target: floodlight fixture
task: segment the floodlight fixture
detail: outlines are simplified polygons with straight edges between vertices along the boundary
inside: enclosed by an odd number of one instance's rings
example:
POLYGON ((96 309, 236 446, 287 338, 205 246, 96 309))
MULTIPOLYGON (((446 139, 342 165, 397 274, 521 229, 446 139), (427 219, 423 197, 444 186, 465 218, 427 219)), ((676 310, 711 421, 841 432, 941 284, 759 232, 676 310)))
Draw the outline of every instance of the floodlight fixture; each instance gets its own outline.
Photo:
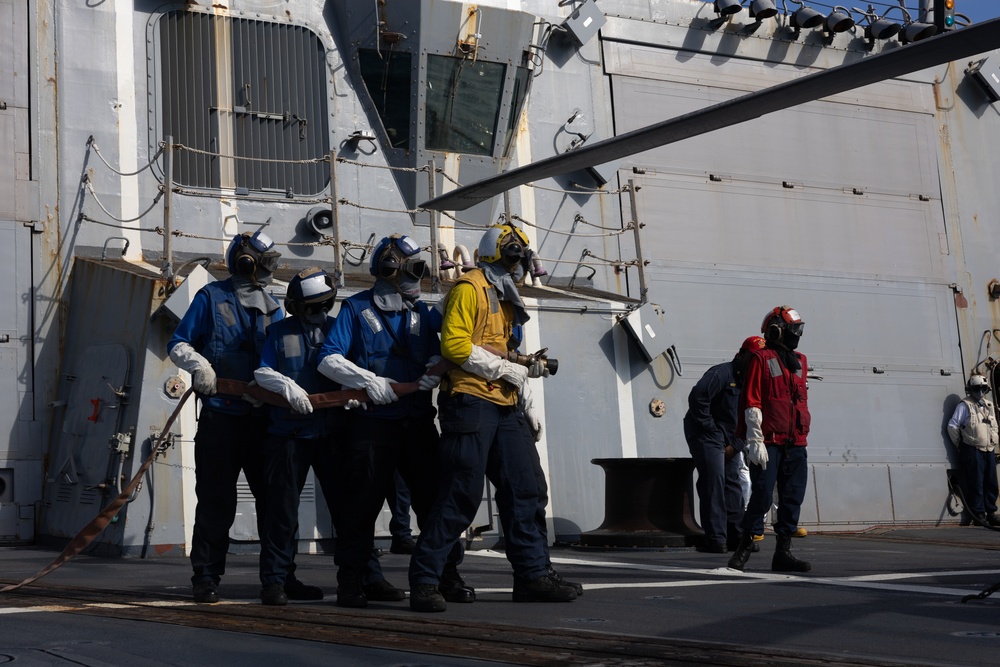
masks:
POLYGON ((807 6, 800 0, 790 0, 792 3, 800 5, 800 8, 794 11, 791 16, 790 23, 791 27, 796 30, 804 28, 809 29, 817 27, 824 23, 825 17, 818 11, 807 6))
POLYGON ((740 0, 715 0, 714 5, 716 13, 725 16, 730 16, 740 12, 743 8, 740 0))
POLYGON ((935 25, 921 22, 910 22, 904 26, 901 33, 903 36, 901 39, 904 43, 918 41, 934 36, 939 31, 935 25))
POLYGON ((893 9, 897 9, 902 12, 904 8, 897 6, 889 7, 880 17, 876 11, 875 6, 869 3, 866 12, 854 7, 854 11, 862 14, 867 23, 865 27, 865 37, 868 42, 868 46, 869 50, 873 49, 876 40, 887 40, 897 35, 902 30, 902 25, 886 17, 893 9))
POLYGON ((855 23, 850 11, 841 6, 835 6, 829 15, 824 20, 826 32, 837 33, 846 31, 853 27, 855 23))
POLYGON ((873 40, 884 40, 889 39, 898 34, 903 27, 899 24, 883 17, 871 20, 866 28, 866 33, 869 38, 873 40))
POLYGON ((773 17, 777 15, 778 11, 772 0, 753 0, 750 4, 750 16, 758 21, 773 17))
MULTIPOLYGON (((913 20, 909 12, 905 6, 905 0, 899 0, 899 9, 903 14, 905 18, 901 32, 899 33, 901 42, 905 44, 910 42, 919 41, 933 36, 938 32, 938 28, 933 24, 913 20)), ((886 10, 884 16, 895 7, 886 10)))

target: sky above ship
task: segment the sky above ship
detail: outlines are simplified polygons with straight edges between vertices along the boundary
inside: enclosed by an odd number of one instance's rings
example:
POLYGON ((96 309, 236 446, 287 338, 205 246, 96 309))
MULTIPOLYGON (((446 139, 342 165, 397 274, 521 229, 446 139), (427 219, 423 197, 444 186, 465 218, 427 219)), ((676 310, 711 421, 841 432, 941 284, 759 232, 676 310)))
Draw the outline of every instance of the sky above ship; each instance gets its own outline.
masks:
MULTIPOLYGON (((1000 0, 955 0, 955 8, 957 13, 966 15, 972 23, 977 23, 1000 16, 1000 0)), ((804 4, 822 11, 831 9, 836 5, 852 8, 866 9, 869 4, 874 5, 877 14, 882 15, 892 7, 899 7, 899 2, 876 1, 848 2, 815 2, 808 0, 804 0, 804 4)), ((905 6, 910 15, 915 18, 920 4, 918 0, 905 0, 905 6)), ((795 3, 785 1, 785 5, 790 13, 799 6, 795 3)), ((890 13, 890 17, 901 17, 898 8, 890 13)), ((775 4, 779 10, 783 10, 781 0, 775 0, 775 4)), ((709 3, 715 0, 704 0, 709 3)))

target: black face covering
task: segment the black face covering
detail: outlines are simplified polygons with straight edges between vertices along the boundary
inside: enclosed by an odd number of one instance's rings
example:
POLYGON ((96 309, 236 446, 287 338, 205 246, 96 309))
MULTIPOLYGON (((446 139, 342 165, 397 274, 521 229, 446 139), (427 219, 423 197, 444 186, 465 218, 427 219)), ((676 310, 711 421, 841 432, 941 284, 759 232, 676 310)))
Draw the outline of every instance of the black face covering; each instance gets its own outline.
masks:
POLYGON ((800 335, 797 335, 786 329, 782 335, 782 344, 790 350, 796 349, 800 340, 800 335))
POLYGON ((801 369, 801 365, 796 354, 790 349, 779 346, 776 351, 783 364, 790 372, 795 373, 801 369))

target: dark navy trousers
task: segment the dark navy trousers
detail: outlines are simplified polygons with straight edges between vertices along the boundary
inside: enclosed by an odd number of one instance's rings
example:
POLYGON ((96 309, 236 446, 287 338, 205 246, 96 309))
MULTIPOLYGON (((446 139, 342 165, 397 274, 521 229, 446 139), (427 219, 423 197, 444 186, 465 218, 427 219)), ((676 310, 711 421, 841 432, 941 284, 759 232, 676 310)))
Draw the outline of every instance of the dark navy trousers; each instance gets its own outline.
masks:
POLYGON ((986 513, 991 514, 997 511, 998 484, 996 459, 994 453, 982 451, 972 446, 962 444, 958 446, 959 454, 959 461, 962 472, 964 492, 968 511, 973 514, 980 515, 986 513))
POLYGON ((255 500, 258 532, 263 533, 262 519, 266 511, 264 491, 261 449, 266 430, 266 418, 258 415, 231 415, 202 407, 195 439, 195 490, 197 499, 190 557, 193 571, 192 583, 219 582, 225 571, 225 562, 229 547, 229 532, 235 518, 237 503, 237 486, 239 475, 242 469, 255 500))
POLYGON ((739 457, 735 456, 727 461, 725 457, 725 447, 721 442, 690 436, 688 440, 688 446, 698 472, 698 477, 696 485, 699 497, 701 526, 707 543, 725 544, 739 539, 744 512, 742 492, 739 476, 739 457))
MULTIPOLYGON (((335 555, 339 579, 357 575, 370 560, 374 543, 374 525, 388 495, 395 484, 394 476, 398 472, 410 492, 410 498, 419 529, 423 532, 427 516, 440 488, 440 466, 438 458, 439 437, 432 415, 394 419, 372 418, 356 412, 345 417, 343 437, 337 448, 337 484, 335 489, 338 521, 336 527, 338 534, 335 555)), ((453 540, 444 558, 456 566, 461 563, 464 553, 463 544, 453 540)), ((372 583, 369 575, 365 583, 372 583)))
POLYGON ((767 444, 768 461, 766 469, 752 463, 749 464, 752 490, 750 499, 743 521, 743 531, 753 531, 755 525, 759 525, 771 507, 774 488, 778 489, 778 510, 774 530, 778 536, 791 536, 797 531, 801 505, 804 498, 808 477, 806 446, 782 445, 767 444))
MULTIPOLYGON (((339 535, 344 520, 335 501, 338 483, 337 462, 333 439, 329 437, 312 439, 278 435, 271 435, 263 447, 265 494, 267 512, 261 522, 261 555, 260 560, 261 580, 263 584, 277 583, 283 585, 294 575, 299 523, 298 518, 301 495, 310 467, 326 501, 335 530, 339 535)), ((370 550, 364 568, 363 583, 372 583, 385 579, 378 560, 370 550)))
POLYGON ((517 406, 500 406, 480 398, 460 393, 453 395, 441 393, 439 401, 442 434, 440 447, 442 474, 440 491, 426 520, 422 522, 415 552, 411 559, 409 573, 411 587, 421 584, 438 584, 449 552, 473 521, 483 498, 484 476, 495 486, 497 507, 504 533, 506 553, 517 579, 527 582, 547 574, 547 546, 536 522, 539 505, 535 466, 532 460, 534 445, 525 435, 527 425, 517 406))

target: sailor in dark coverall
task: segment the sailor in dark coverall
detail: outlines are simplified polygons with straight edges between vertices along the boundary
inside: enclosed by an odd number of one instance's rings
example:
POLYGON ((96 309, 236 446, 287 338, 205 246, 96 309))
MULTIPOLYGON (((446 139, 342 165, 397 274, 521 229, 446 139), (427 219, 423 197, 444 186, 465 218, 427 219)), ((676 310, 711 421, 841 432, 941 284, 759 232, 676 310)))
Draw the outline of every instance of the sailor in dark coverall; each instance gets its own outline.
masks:
POLYGON ((697 488, 700 501, 700 521, 705 534, 705 542, 698 546, 698 550, 712 553, 724 553, 735 548, 739 541, 744 509, 739 474, 740 452, 745 444, 734 437, 740 391, 747 360, 752 351, 764 347, 765 341, 759 336, 751 336, 745 340, 733 360, 711 367, 693 388, 688 397, 689 409, 683 420, 684 433, 698 473, 697 488))

